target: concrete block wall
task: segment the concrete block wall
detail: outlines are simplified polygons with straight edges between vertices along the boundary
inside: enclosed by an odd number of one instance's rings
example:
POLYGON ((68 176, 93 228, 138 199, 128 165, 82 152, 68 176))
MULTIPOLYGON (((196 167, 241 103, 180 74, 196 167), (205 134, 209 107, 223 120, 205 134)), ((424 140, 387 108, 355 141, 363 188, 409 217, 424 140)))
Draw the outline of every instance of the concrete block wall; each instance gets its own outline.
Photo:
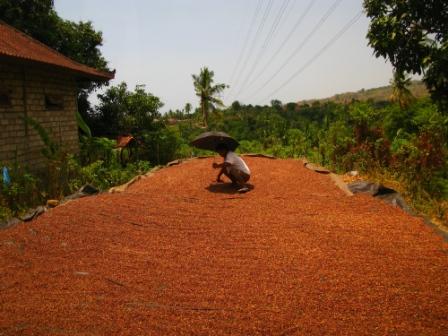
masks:
POLYGON ((37 132, 30 126, 26 127, 22 118, 26 115, 38 121, 50 134, 53 140, 62 146, 65 151, 75 153, 79 151, 78 130, 75 113, 77 108, 76 99, 76 82, 73 75, 49 67, 9 64, 2 61, 0 65, 0 90, 9 92, 11 105, 0 105, 0 164, 11 163, 16 159, 21 163, 37 169, 45 167, 46 162, 41 152, 44 145, 37 132), (62 98, 64 108, 47 108, 45 101, 45 95, 56 96, 62 98))

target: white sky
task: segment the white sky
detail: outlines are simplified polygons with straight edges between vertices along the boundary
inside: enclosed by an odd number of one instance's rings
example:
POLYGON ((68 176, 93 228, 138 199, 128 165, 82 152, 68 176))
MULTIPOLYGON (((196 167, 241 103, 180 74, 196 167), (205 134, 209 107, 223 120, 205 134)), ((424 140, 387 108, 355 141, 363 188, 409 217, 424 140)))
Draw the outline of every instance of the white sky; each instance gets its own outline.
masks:
POLYGON ((55 0, 55 7, 61 17, 76 21, 92 21, 95 29, 103 32, 104 44, 101 49, 111 68, 117 71, 113 85, 125 80, 131 90, 137 84, 145 84, 147 89, 165 103, 163 110, 182 108, 188 102, 198 106, 190 75, 199 73, 201 67, 207 66, 215 72, 215 82, 229 84, 233 88, 223 95, 226 105, 235 100, 254 104, 267 103, 272 99, 278 99, 285 103, 306 99, 326 97, 338 93, 387 85, 392 75, 392 68, 385 60, 375 58, 371 48, 367 46, 366 34, 369 20, 364 15, 338 40, 326 49, 319 57, 314 57, 362 8, 362 0, 315 0, 301 23, 283 48, 279 48, 310 4, 310 0, 128 0, 55 0), (281 8, 288 5, 270 42, 263 46, 281 8), (338 5, 322 25, 317 24, 336 1, 338 5), (261 10, 253 23, 253 18, 259 1, 261 1, 261 10), (235 70, 241 51, 245 51, 239 62, 239 67, 235 70), (277 52, 277 57, 270 63, 266 62, 277 52), (278 71, 283 64, 282 71, 278 71), (236 74, 232 80, 232 73, 236 74))

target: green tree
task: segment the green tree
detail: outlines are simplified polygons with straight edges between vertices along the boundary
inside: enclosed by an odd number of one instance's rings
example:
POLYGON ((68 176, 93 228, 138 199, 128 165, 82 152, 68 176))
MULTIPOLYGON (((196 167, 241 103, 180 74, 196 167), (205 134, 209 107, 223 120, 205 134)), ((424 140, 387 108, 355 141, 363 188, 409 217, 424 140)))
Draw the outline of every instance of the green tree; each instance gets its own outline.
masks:
POLYGON ((241 110, 242 106, 240 102, 238 101, 234 101, 231 105, 231 109, 237 112, 240 110, 241 110))
MULTIPOLYGON (((174 159, 181 143, 181 139, 173 127, 168 127, 163 123, 163 119, 159 111, 163 104, 158 97, 145 90, 145 85, 137 85, 133 91, 128 90, 127 84, 123 82, 118 85, 110 87, 102 94, 98 94, 99 104, 95 111, 97 130, 101 131, 97 135, 112 137, 122 134, 132 134, 137 141, 136 159, 143 159, 155 164, 164 164, 174 159)), ((172 112, 175 116, 177 112, 172 112)))
POLYGON ((422 74, 433 99, 448 113, 448 2, 444 0, 428 0, 424 1, 410 0, 364 0, 364 7, 368 17, 372 18, 367 36, 376 56, 381 56, 387 58, 400 76, 406 72, 413 74, 422 74))
POLYGON ((272 100, 271 101, 271 107, 272 107, 278 111, 281 111, 283 107, 283 105, 281 101, 276 99, 272 100))
POLYGON ((186 103, 184 109, 185 113, 187 118, 190 119, 191 115, 190 117, 190 114, 192 110, 192 105, 190 103, 186 103))
POLYGON ((288 156, 291 157, 299 157, 306 154, 307 146, 307 142, 304 134, 301 130, 292 128, 286 131, 286 135, 285 135, 287 146, 289 147, 288 156))
POLYGON ((54 0, 0 0, 0 16, 3 21, 13 26, 27 34, 44 43, 51 46, 57 41, 57 32, 56 28, 59 20, 58 16, 54 9, 54 0))
POLYGON ((104 94, 98 94, 99 104, 95 112, 97 125, 96 130, 100 135, 115 136, 125 133, 137 133, 143 130, 153 130, 157 128, 153 120, 160 117, 159 109, 164 105, 159 98, 146 91, 144 85, 137 85, 133 93, 128 90, 126 83, 123 82, 118 85, 108 88, 104 94))
POLYGON ((364 142, 370 137, 372 128, 376 127, 381 117, 379 110, 375 109, 372 105, 367 102, 355 102, 350 104, 348 108, 348 114, 349 120, 352 125, 354 129, 355 134, 356 142, 359 145, 364 142))
POLYGON ((214 84, 214 72, 209 70, 206 66, 200 70, 199 75, 192 75, 194 87, 196 94, 200 99, 200 108, 202 113, 205 126, 208 127, 209 112, 215 110, 217 106, 224 106, 222 100, 217 97, 224 89, 228 87, 226 84, 214 84))
POLYGON ((60 18, 54 8, 54 0, 0 0, 0 16, 2 20, 65 55, 79 62, 96 68, 102 70, 109 70, 107 66, 107 62, 102 55, 99 48, 102 44, 102 33, 94 29, 90 21, 86 22, 81 21, 77 23, 60 18))
POLYGON ((392 101, 397 102, 401 109, 404 109, 408 107, 414 99, 414 98, 409 88, 411 84, 411 79, 403 73, 395 71, 393 78, 391 81, 392 91, 392 101))

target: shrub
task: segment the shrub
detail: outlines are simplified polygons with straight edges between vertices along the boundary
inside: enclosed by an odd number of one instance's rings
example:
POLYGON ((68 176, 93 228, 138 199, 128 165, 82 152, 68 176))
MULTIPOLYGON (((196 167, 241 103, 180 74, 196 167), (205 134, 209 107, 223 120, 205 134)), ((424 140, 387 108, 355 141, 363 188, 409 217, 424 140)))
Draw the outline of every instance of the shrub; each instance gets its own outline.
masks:
POLYGON ((306 153, 309 146, 308 139, 306 139, 305 134, 301 130, 292 128, 287 130, 285 138, 287 147, 285 153, 287 157, 291 157, 295 158, 304 156, 306 153))
POLYGON ((117 151, 115 148, 116 144, 115 140, 103 137, 92 137, 82 136, 80 143, 80 157, 82 164, 89 164, 94 162, 100 160, 109 164, 117 161, 117 151))
POLYGON ((241 153, 261 153, 264 151, 261 143, 255 140, 250 140, 252 141, 246 140, 242 140, 240 141, 240 145, 238 148, 238 152, 241 153))
POLYGON ((320 132, 320 151, 324 159, 320 161, 324 164, 328 164, 338 170, 351 170, 353 167, 353 160, 347 160, 346 155, 350 153, 350 148, 355 144, 353 130, 348 127, 343 121, 336 121, 330 125, 328 131, 320 132))
POLYGON ((81 166, 77 160, 72 156, 69 161, 70 173, 69 187, 71 192, 78 190, 82 186, 86 184, 90 184, 102 190, 105 190, 115 185, 123 184, 135 176, 147 172, 150 168, 150 164, 146 161, 139 161, 135 163, 130 163, 124 168, 116 162, 108 166, 104 161, 98 160, 86 166, 81 166))
POLYGON ((158 165, 167 163, 175 159, 179 148, 182 142, 181 138, 174 129, 164 127, 156 131, 145 131, 141 132, 138 138, 140 145, 139 149, 140 157, 158 165))
POLYGON ((10 180, 11 180, 9 184, 4 183, 2 176, 0 176, 0 208, 10 209, 9 211, 5 210, 2 211, 4 216, 12 213, 16 214, 25 210, 42 202, 44 195, 43 189, 37 177, 28 172, 29 171, 17 163, 16 163, 9 167, 10 180))

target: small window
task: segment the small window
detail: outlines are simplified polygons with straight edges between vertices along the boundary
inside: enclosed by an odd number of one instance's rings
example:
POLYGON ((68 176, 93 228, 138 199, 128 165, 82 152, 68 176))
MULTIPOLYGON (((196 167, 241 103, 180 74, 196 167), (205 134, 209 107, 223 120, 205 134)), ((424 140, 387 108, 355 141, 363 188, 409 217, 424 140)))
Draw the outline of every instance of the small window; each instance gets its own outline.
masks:
POLYGON ((6 89, 1 89, 0 87, 0 107, 6 107, 11 106, 11 91, 6 89))
POLYGON ((45 105, 47 110, 62 110, 64 107, 63 95, 45 95, 45 105))

